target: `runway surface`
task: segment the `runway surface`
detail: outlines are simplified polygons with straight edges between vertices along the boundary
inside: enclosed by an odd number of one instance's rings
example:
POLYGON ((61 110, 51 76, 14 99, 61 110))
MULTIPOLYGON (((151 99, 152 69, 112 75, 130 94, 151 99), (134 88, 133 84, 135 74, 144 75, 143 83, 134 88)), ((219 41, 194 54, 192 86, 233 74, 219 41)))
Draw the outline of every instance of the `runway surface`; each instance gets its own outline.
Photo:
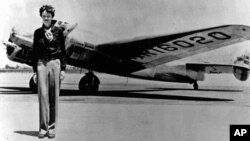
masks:
MULTIPOLYGON (((88 141, 101 141, 105 140, 112 141, 161 141, 166 140, 177 141, 181 140, 194 141, 229 141, 229 124, 250 124, 250 98, 248 82, 239 82, 231 75, 215 75, 207 77, 206 82, 200 82, 200 90, 197 91, 193 90, 191 85, 187 84, 170 83, 162 82, 139 80, 103 74, 97 74, 101 81, 100 92, 92 95, 83 95, 78 92, 78 82, 83 74, 67 74, 66 79, 63 81, 59 104, 59 121, 57 129, 57 136, 54 140, 66 141, 70 140, 75 141, 81 140, 88 141)), ((29 141, 38 140, 38 99, 37 94, 31 93, 28 88, 28 83, 32 73, 0 73, 0 140, 3 141, 29 141)), ((43 140, 52 140, 47 138, 43 140)))

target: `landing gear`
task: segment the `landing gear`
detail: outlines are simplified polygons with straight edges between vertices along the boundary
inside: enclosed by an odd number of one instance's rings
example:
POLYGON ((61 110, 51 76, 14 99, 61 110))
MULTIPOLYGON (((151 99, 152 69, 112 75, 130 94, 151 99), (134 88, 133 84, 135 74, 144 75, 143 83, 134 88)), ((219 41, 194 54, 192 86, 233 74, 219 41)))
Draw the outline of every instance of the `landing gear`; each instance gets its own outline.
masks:
POLYGON ((194 90, 198 90, 199 87, 197 82, 196 80, 193 84, 193 86, 194 90))
POLYGON ((29 84, 29 86, 31 90, 33 93, 37 93, 37 85, 34 80, 34 76, 33 75, 30 79, 29 84))
POLYGON ((97 76, 92 73, 94 72, 88 71, 90 72, 86 73, 84 77, 82 77, 79 83, 79 89, 81 93, 91 93, 96 92, 98 91, 100 82, 97 76))

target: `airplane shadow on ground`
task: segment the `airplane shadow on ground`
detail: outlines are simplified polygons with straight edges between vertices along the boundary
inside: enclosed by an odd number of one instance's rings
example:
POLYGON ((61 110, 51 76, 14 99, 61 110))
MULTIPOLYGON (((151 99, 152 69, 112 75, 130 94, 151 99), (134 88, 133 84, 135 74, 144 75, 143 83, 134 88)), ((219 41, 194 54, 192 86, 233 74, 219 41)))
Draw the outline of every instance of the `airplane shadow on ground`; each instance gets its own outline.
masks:
POLYGON ((79 94, 81 93, 77 90, 62 90, 60 96, 83 96, 83 95, 87 97, 88 96, 108 97, 119 98, 128 98, 149 99, 153 99, 158 100, 156 99, 163 100, 174 100, 193 101, 235 101, 232 99, 219 98, 203 97, 191 96, 177 95, 165 94, 167 95, 161 94, 157 94, 157 91, 163 91, 162 89, 156 90, 148 89, 150 90, 123 90, 101 91, 94 93, 93 93, 79 94), (155 92, 154 94, 148 93, 146 92, 155 92))
POLYGON ((35 94, 31 92, 29 88, 21 87, 0 87, 0 95, 3 94, 11 94, 9 95, 14 94, 12 95, 25 94, 23 95, 28 94, 35 94))
POLYGON ((38 131, 14 131, 14 133, 23 134, 21 135, 26 135, 30 136, 37 137, 39 133, 38 131))
POLYGON ((150 89, 154 90, 169 91, 167 90, 176 91, 184 91, 182 90, 189 91, 195 91, 200 92, 204 91, 205 93, 205 91, 210 92, 208 91, 213 92, 241 92, 244 90, 231 89, 233 90, 227 89, 200 89, 196 90, 192 89, 180 88, 176 89, 178 88, 166 88, 158 87, 160 88, 155 87, 151 87, 150 89))
MULTIPOLYGON (((62 89, 60 95, 61 96, 87 96, 85 97, 91 96, 106 97, 129 98, 150 99, 172 100, 195 101, 234 101, 233 99, 217 98, 206 97, 192 96, 188 96, 177 94, 179 95, 171 95, 170 92, 173 91, 200 91, 204 91, 225 92, 242 92, 242 90, 224 90, 218 89, 220 90, 210 89, 202 89, 198 90, 175 88, 149 88, 145 89, 127 90, 105 90, 94 93, 86 93, 82 94, 77 90, 70 90, 62 89), (158 93, 157 92, 160 91, 166 91, 166 94, 158 93), (156 92, 153 95, 152 92, 156 92)), ((0 87, 0 96, 1 94, 20 95, 24 95, 35 94, 30 91, 29 88, 19 87, 0 87), (1 90, 1 88, 4 89, 8 89, 6 90, 1 90)))

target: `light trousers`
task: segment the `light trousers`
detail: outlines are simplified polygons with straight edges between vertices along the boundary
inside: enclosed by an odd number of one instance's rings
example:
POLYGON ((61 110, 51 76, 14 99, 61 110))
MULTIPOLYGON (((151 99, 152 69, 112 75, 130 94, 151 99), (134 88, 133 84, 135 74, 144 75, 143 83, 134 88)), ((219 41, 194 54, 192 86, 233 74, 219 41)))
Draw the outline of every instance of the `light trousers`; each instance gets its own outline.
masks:
POLYGON ((38 87, 39 107, 39 120, 40 122, 39 131, 43 130, 47 131, 51 129, 55 130, 56 125, 57 121, 58 111, 58 101, 60 90, 60 61, 59 59, 53 60, 46 60, 40 59, 38 60, 37 69, 37 77, 38 87))

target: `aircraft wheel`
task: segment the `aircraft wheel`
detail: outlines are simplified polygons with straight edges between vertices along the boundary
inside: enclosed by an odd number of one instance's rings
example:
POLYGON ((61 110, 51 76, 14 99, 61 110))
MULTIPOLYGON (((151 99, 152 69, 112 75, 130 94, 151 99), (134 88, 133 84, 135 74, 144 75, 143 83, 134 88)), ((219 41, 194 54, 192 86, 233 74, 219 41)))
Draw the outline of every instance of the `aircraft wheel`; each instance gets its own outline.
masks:
POLYGON ((194 90, 198 90, 199 87, 197 82, 196 80, 193 84, 193 86, 194 90))
POLYGON ((33 93, 37 93, 37 85, 34 81, 33 77, 32 76, 29 82, 29 86, 31 90, 33 93))
POLYGON ((92 74, 93 75, 86 74, 86 76, 82 77, 79 83, 79 90, 81 94, 88 93, 94 93, 98 91, 100 82, 98 78, 96 77, 98 76, 96 76, 92 74))

